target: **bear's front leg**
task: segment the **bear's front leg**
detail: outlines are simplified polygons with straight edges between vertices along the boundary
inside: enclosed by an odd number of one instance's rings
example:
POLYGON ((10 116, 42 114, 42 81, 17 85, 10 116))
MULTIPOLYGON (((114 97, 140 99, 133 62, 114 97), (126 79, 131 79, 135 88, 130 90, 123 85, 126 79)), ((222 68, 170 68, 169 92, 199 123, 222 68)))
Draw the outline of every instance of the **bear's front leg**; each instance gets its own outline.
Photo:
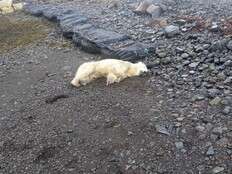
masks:
POLYGON ((71 82, 72 85, 76 87, 82 86, 81 85, 78 79, 76 78, 74 78, 71 82))
POLYGON ((107 86, 113 83, 117 80, 117 76, 112 73, 111 73, 107 75, 107 86))

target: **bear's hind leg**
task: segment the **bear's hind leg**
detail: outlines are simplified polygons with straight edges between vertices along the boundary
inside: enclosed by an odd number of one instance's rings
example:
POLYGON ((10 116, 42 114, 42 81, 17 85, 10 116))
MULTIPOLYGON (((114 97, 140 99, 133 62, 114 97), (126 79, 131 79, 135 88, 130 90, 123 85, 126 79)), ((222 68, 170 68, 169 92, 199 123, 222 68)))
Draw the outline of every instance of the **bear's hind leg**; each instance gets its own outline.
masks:
POLYGON ((115 82, 116 82, 117 78, 117 76, 112 73, 111 73, 107 75, 107 86, 115 82))

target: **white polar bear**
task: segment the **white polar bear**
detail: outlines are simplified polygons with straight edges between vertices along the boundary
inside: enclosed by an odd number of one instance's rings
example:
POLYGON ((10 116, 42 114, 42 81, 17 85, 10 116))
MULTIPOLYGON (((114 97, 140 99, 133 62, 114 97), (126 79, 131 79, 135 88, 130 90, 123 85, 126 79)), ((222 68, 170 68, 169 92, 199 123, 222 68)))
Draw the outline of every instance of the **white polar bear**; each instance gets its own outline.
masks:
POLYGON ((131 62, 114 59, 104 59, 104 60, 88 62, 81 65, 78 69, 74 78, 71 82, 71 84, 77 87, 82 86, 80 85, 85 85, 97 78, 104 77, 108 78, 107 79, 107 85, 111 84, 115 82, 119 82, 128 77, 137 76, 145 72, 149 72, 145 64, 141 62, 135 63, 131 63, 131 62))

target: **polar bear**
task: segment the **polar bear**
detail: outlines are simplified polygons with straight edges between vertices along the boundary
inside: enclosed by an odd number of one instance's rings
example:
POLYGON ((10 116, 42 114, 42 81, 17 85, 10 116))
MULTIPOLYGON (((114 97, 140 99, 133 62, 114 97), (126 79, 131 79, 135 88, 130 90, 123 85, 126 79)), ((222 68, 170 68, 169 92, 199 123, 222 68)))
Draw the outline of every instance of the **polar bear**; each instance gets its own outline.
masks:
POLYGON ((148 70, 145 64, 141 62, 135 63, 131 63, 131 62, 114 59, 104 59, 102 60, 83 63, 78 69, 75 76, 71 82, 72 85, 76 87, 87 84, 95 79, 102 77, 106 77, 107 79, 106 85, 108 86, 109 85, 116 82, 119 82, 128 77, 137 76, 141 75, 143 73, 148 72, 148 70))

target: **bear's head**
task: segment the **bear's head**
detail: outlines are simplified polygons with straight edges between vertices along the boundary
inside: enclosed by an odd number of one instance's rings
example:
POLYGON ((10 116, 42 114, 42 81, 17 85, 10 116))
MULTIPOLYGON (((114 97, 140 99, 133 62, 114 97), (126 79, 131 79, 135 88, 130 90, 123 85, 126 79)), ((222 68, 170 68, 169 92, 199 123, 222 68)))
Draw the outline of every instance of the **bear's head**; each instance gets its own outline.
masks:
POLYGON ((139 76, 141 74, 147 73, 145 72, 148 72, 148 70, 146 66, 143 62, 140 62, 136 63, 136 64, 139 76))

